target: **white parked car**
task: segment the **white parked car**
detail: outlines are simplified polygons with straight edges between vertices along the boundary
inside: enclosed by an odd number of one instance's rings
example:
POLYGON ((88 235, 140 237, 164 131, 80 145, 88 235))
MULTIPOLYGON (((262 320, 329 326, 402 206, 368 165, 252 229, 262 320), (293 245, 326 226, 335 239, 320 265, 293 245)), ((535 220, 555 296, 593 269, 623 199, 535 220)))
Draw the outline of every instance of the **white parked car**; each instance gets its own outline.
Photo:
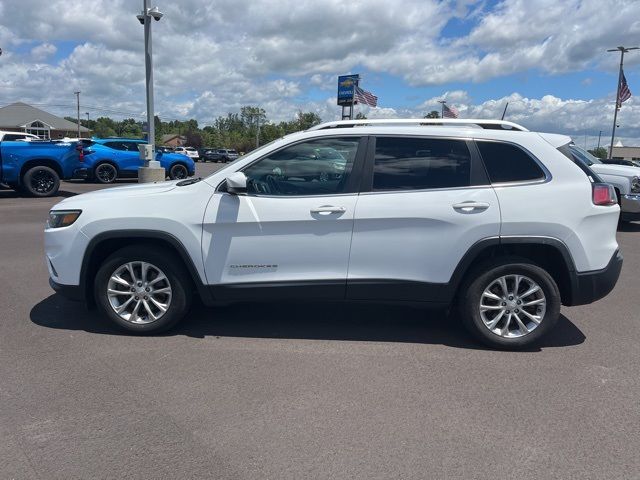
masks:
POLYGON ((22 132, 8 131, 0 131, 0 141, 22 141, 41 140, 38 136, 22 132))
POLYGON ((199 160, 200 156, 198 150, 192 147, 177 147, 174 149, 174 153, 179 153, 187 156, 191 158, 195 161, 199 160))
POLYGON ((570 144, 567 148, 576 161, 581 162, 591 168, 604 181, 613 185, 616 191, 619 201, 621 209, 621 220, 626 221, 640 221, 640 167, 624 165, 610 164, 604 163, 599 159, 580 147, 574 144, 570 144))
MULTIPOLYGON (((62 294, 94 304, 115 324, 132 332, 149 333, 169 329, 184 317, 195 294, 207 305, 237 301, 303 298, 322 300, 419 301, 427 305, 454 306, 466 326, 481 341, 498 348, 521 348, 538 340, 554 327, 562 305, 588 304, 608 294, 616 283, 623 263, 616 239, 619 210, 612 186, 591 179, 587 167, 580 168, 558 150, 572 141, 569 137, 531 132, 511 122, 475 120, 417 120, 331 122, 285 137, 248 154, 206 178, 120 187, 71 197, 53 206, 45 233, 45 250, 52 288, 62 294), (344 160, 343 170, 309 179, 309 153, 334 149, 344 160)), ((321 168, 320 158, 335 162, 333 155, 320 155, 310 163, 321 168)))

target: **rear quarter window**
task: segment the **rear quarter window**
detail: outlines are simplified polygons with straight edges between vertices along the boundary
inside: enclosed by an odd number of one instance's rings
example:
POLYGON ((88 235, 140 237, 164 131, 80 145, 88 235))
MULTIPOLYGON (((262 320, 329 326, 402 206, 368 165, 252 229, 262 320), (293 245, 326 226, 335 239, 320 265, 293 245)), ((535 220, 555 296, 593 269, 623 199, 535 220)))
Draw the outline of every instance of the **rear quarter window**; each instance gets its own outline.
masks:
POLYGON ((487 172, 492 183, 502 183, 523 182, 541 180, 545 179, 545 173, 535 160, 526 152, 518 146, 512 144, 492 141, 476 141, 477 145, 487 172))

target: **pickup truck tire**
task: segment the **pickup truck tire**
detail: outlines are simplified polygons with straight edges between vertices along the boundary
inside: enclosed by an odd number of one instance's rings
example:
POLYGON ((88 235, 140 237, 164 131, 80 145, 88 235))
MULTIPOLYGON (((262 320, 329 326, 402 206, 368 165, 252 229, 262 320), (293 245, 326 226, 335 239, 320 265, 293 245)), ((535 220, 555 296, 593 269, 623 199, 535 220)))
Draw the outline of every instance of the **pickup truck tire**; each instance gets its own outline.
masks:
POLYGON ((118 171, 116 167, 112 164, 107 162, 102 162, 95 166, 93 177, 97 183, 106 184, 114 183, 118 176, 118 171))
POLYGON ((36 166, 27 170, 22 177, 21 190, 22 190, 29 195, 36 197, 49 197, 56 194, 60 185, 60 179, 56 171, 49 167, 43 166, 36 166))
POLYGON ((560 315, 561 299, 559 290, 554 280, 548 272, 524 259, 516 257, 503 257, 487 263, 474 270, 461 289, 461 295, 458 307, 465 327, 480 341, 494 348, 509 350, 517 350, 525 348, 536 342, 551 330, 557 322, 560 315))
POLYGON ((182 262, 169 250, 149 245, 136 245, 119 249, 106 259, 98 270, 94 284, 94 294, 97 305, 104 315, 121 329, 138 334, 153 334, 170 329, 187 314, 192 300, 191 289, 191 279, 182 262))

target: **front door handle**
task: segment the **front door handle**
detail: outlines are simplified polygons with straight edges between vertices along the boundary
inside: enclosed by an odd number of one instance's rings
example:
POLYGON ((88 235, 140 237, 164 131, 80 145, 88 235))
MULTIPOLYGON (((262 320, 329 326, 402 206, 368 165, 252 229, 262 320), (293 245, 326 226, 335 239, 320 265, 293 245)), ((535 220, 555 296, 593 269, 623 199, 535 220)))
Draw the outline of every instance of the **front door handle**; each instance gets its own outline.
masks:
POLYGON ((326 205, 311 209, 310 212, 313 214, 327 214, 325 215, 336 213, 344 213, 346 210, 346 208, 342 206, 337 206, 326 205))
POLYGON ((481 212, 488 209, 491 205, 489 203, 481 202, 470 201, 466 201, 452 205, 453 208, 460 213, 464 213, 481 212))

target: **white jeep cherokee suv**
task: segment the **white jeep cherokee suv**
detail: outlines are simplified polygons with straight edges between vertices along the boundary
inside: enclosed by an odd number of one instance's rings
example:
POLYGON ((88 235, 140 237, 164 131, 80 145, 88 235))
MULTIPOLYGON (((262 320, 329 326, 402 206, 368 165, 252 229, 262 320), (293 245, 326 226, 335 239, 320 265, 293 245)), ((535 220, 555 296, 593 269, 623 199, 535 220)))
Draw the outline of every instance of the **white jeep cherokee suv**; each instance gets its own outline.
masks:
POLYGON ((557 149, 571 142, 569 137, 531 132, 511 122, 476 120, 417 120, 375 120, 331 122, 279 139, 243 157, 206 178, 130 186, 98 191, 65 199, 53 208, 45 233, 46 259, 54 291, 95 304, 112 321, 131 332, 150 333, 170 328, 186 315, 194 293, 207 305, 236 301, 285 299, 403 301, 454 307, 475 337, 497 348, 521 348, 548 333, 559 318, 560 306, 590 303, 610 293, 617 281, 622 263, 615 235, 620 212, 612 186, 598 182, 587 167, 577 165, 557 149), (322 160, 335 164, 339 156, 343 168, 322 177, 322 160), (318 168, 318 176, 309 176, 309 168, 318 168))

